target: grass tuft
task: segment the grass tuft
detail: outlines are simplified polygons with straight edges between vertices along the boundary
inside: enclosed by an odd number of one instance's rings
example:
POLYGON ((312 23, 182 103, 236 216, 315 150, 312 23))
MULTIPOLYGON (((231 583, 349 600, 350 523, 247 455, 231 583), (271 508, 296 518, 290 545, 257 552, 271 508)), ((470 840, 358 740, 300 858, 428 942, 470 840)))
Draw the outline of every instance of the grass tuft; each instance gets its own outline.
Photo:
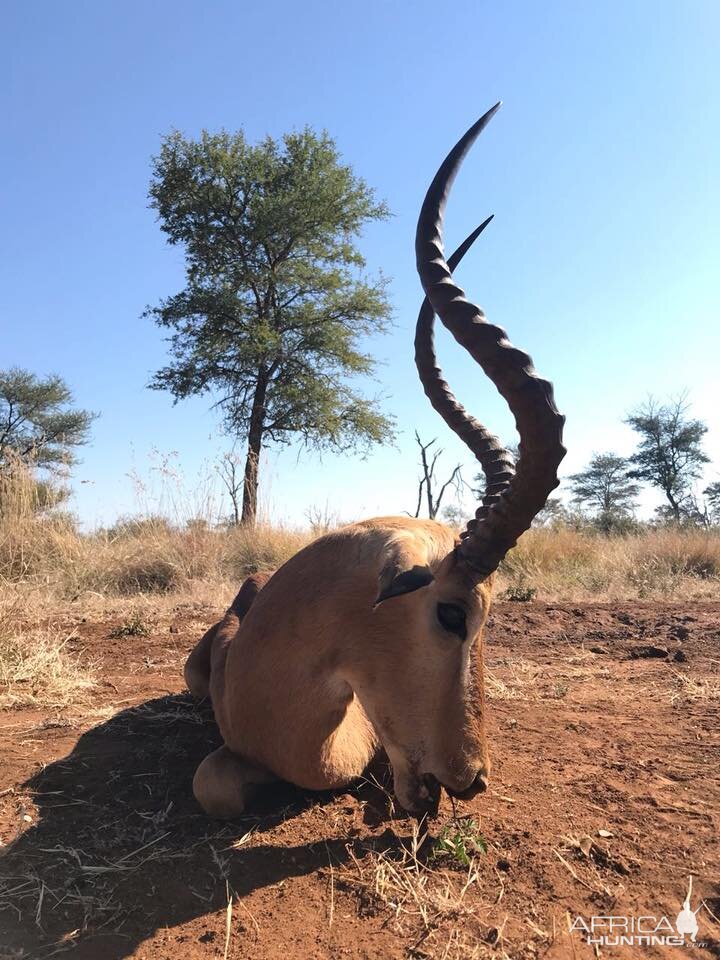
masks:
POLYGON ((139 613, 134 613, 130 618, 112 630, 109 634, 110 638, 116 639, 125 637, 148 636, 150 632, 142 617, 139 613))
MULTIPOLYGON (((460 935, 462 925, 474 916, 473 895, 479 877, 474 856, 470 855, 459 877, 456 870, 444 871, 441 864, 432 862, 435 846, 417 824, 413 824, 413 832, 408 842, 402 842, 386 850, 370 849, 360 859, 349 846, 350 865, 341 867, 337 874, 338 882, 357 891, 366 908, 387 912, 388 918, 398 933, 413 940, 407 955, 419 957, 439 956, 455 960, 478 955, 477 939, 474 951, 468 953, 467 944, 460 935)), ((469 845, 464 850, 471 853, 469 845)))
POLYGON ((39 707, 60 709, 84 704, 95 685, 94 669, 92 665, 80 662, 80 658, 69 650, 69 643, 75 637, 50 626, 41 625, 25 618, 26 611, 13 607, 0 612, 0 709, 39 707))
POLYGON ((500 568, 499 596, 509 599, 527 598, 530 590, 544 600, 659 600, 682 596, 684 600, 716 598, 720 587, 720 529, 648 528, 630 535, 614 536, 562 527, 533 529, 521 538, 516 548, 509 553, 500 568))

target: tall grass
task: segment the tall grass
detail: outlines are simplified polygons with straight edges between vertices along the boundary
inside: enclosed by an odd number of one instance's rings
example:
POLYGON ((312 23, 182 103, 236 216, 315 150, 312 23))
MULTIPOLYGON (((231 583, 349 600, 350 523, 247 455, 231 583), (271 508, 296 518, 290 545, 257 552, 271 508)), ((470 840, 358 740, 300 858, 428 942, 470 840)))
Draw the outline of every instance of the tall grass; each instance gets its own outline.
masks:
POLYGON ((719 529, 649 528, 625 536, 607 536, 590 530, 584 531, 561 527, 553 529, 540 528, 529 531, 505 560, 501 569, 501 587, 510 593, 528 588, 542 598, 554 600, 672 599, 683 600, 720 598, 720 533, 719 529))
POLYGON ((88 591, 112 595, 180 591, 196 580, 237 582, 251 572, 277 567, 312 538, 309 532, 282 527, 215 527, 203 518, 172 522, 161 516, 148 516, 120 521, 110 528, 87 534, 80 533, 70 515, 43 509, 38 502, 35 482, 25 470, 16 469, 10 474, 0 475, 0 582, 48 586, 67 598, 88 591))
MULTIPOLYGON (((309 530, 262 524, 254 528, 217 526, 206 518, 178 517, 173 521, 151 514, 121 521, 110 528, 87 534, 79 532, 71 517, 40 502, 36 483, 26 471, 18 469, 0 476, 0 584, 38 586, 66 600, 89 591, 109 596, 181 592, 198 583, 226 584, 229 592, 250 572, 277 567, 322 531, 317 523, 309 530)), ((529 531, 501 565, 499 596, 553 599, 679 599, 720 598, 720 530, 649 528, 642 532, 610 537, 594 532, 561 527, 556 529, 540 528, 529 531)))

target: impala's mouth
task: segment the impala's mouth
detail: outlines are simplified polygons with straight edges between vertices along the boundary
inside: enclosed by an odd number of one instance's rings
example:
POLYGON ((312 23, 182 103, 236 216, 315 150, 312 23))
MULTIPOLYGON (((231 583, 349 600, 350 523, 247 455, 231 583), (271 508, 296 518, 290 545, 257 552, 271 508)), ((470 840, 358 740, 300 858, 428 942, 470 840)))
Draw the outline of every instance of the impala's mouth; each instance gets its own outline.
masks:
POLYGON ((425 774, 420 777, 417 794, 419 800, 421 812, 434 816, 437 814, 441 793, 441 783, 431 774, 425 774))
POLYGON ((433 817, 437 815, 442 790, 444 789, 451 798, 462 800, 470 800, 478 794, 486 791, 488 787, 488 772, 484 769, 477 772, 471 782, 461 789, 448 786, 431 773, 417 774, 402 783, 396 783, 396 795, 400 803, 407 812, 415 816, 428 816, 433 817))
POLYGON ((454 799, 469 800, 478 794, 486 791, 488 787, 488 777, 486 771, 480 771, 468 786, 460 790, 449 787, 442 783, 432 774, 427 773, 419 776, 415 783, 414 788, 403 804, 410 814, 418 815, 437 816, 442 788, 454 799))
POLYGON ((471 799, 478 794, 486 791, 488 787, 488 776, 484 771, 480 771, 475 777, 470 785, 466 788, 460 791, 445 787, 448 794, 455 799, 466 800, 471 799))
POLYGON ((411 778, 410 784, 396 784, 396 795, 403 808, 410 814, 418 817, 423 816, 436 817, 441 794, 441 784, 431 773, 411 778))
POLYGON ((462 800, 470 800, 478 794, 486 791, 488 787, 488 776, 485 770, 481 770, 475 776, 468 786, 458 789, 441 782, 432 774, 423 774, 420 779, 421 786, 420 791, 424 788, 428 796, 439 800, 440 793, 443 788, 451 798, 462 800))

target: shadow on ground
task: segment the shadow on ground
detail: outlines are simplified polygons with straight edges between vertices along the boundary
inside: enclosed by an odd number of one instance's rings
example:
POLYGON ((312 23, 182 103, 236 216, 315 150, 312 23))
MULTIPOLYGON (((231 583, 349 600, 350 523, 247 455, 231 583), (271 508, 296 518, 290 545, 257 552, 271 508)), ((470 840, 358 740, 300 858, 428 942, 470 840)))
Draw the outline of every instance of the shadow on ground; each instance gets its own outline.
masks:
MULTIPOLYGON (((226 824, 206 818, 191 793, 191 778, 200 760, 221 743, 209 706, 197 704, 184 694, 150 700, 120 713, 82 735, 69 756, 46 767, 25 784, 38 806, 38 821, 10 846, 0 862, 0 957, 50 957, 71 949, 76 958, 124 958, 159 928, 175 926, 225 907, 228 887, 241 897, 290 877, 304 875, 348 859, 347 840, 332 839, 297 845, 242 842, 250 830, 262 834, 313 807, 327 805, 331 795, 305 795, 288 784, 269 786, 250 815, 226 824)), ((359 788, 368 822, 381 822, 385 804, 381 791, 367 784, 359 788)))

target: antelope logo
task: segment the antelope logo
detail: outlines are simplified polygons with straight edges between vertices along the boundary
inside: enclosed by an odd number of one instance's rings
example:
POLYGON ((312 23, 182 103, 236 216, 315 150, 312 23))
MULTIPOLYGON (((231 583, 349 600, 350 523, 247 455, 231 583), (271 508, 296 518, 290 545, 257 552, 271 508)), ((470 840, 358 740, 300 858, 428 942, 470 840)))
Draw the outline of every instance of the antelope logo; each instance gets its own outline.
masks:
POLYGON ((344 788, 360 776, 382 750, 393 768, 395 794, 401 806, 412 814, 434 813, 443 787, 454 797, 469 798, 487 788, 490 766, 486 741, 483 689, 482 636, 492 597, 495 570, 558 485, 557 468, 566 451, 562 445, 563 417, 554 405, 552 385, 537 374, 528 355, 512 345, 503 329, 489 323, 454 280, 452 271, 490 220, 478 227, 446 262, 443 244, 443 218, 450 190, 465 154, 499 108, 497 104, 467 131, 441 164, 422 205, 415 238, 417 269, 425 295, 416 326, 415 357, 421 383, 433 407, 476 457, 486 477, 486 489, 474 517, 461 534, 435 521, 390 517, 359 522, 315 540, 273 573, 248 578, 222 621, 206 633, 190 655, 184 669, 187 686, 196 697, 210 697, 224 744, 200 764, 192 783, 197 800, 210 816, 233 817, 244 812, 258 785, 281 778, 309 790, 344 788), (514 415, 520 437, 518 463, 501 442, 455 400, 436 362, 432 331, 435 313, 499 391, 514 415))
POLYGON ((615 947, 628 946, 647 947, 660 946, 688 947, 695 944, 699 948, 708 944, 696 941, 699 929, 697 915, 704 905, 703 900, 694 911, 691 906, 692 886, 692 877, 690 875, 687 894, 681 909, 676 918, 674 927, 668 916, 664 915, 643 914, 638 916, 604 915, 588 917, 577 916, 570 927, 570 934, 577 933, 584 936, 585 942, 593 946, 615 947))
POLYGON ((678 934, 684 938, 689 935, 691 942, 695 943, 699 927, 697 919, 697 914, 704 905, 703 900, 695 911, 691 910, 692 880, 692 876, 689 876, 689 880, 688 891, 683 906, 676 919, 675 923, 678 934))

